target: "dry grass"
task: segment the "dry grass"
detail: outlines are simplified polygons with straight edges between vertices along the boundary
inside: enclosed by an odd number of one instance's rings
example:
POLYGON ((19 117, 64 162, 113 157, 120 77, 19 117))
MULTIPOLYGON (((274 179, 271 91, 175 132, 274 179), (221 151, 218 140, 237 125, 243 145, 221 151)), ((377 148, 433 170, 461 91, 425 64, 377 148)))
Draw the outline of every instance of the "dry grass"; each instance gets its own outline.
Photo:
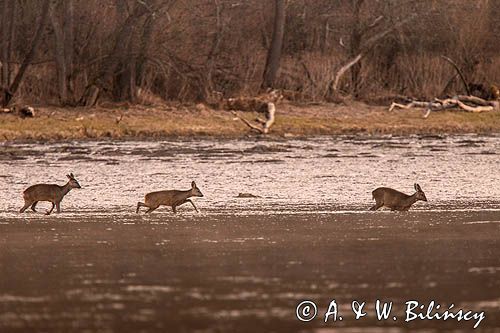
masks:
MULTIPOLYGON (((151 138, 185 136, 187 137, 202 136, 238 138, 248 136, 251 132, 239 120, 235 120, 230 112, 211 110, 201 105, 193 106, 164 107, 147 108, 138 106, 123 109, 117 107, 109 108, 83 109, 41 108, 36 118, 30 119, 21 119, 13 115, 0 115, 0 141, 25 140, 61 140, 95 138, 151 138)), ((422 118, 423 110, 407 110, 388 112, 386 108, 354 102, 347 106, 328 104, 301 106, 286 103, 279 106, 276 123, 271 132, 272 136, 294 136, 331 135, 352 133, 379 134, 402 134, 467 133, 500 133, 500 112, 494 112, 475 114, 457 111, 433 112, 427 120, 422 118)), ((252 119, 256 114, 244 113, 245 118, 252 119)))

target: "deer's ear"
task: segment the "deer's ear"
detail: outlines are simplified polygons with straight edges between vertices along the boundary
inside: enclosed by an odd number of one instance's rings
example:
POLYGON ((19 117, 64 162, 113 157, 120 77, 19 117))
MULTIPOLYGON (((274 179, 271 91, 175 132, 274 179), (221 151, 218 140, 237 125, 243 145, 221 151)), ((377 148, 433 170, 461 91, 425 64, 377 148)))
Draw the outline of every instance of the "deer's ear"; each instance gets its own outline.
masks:
POLYGON ((415 190, 417 191, 421 191, 421 186, 420 188, 419 184, 415 183, 415 190))
POLYGON ((74 178, 74 174, 72 173, 70 173, 71 178, 74 178))
POLYGON ((196 188, 196 184, 195 181, 194 182, 193 180, 191 184, 192 188, 196 188))
POLYGON ((69 179, 71 179, 71 175, 69 174, 68 174, 65 176, 69 179))

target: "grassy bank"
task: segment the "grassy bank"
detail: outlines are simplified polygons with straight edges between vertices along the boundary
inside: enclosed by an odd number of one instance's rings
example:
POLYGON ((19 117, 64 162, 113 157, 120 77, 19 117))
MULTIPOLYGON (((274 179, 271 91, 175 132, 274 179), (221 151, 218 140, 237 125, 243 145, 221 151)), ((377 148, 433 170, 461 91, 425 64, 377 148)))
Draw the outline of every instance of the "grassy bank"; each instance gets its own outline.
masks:
MULTIPOLYGON (((94 138, 153 138, 182 136, 187 137, 206 136, 236 138, 252 134, 246 126, 229 112, 212 110, 201 105, 175 107, 169 106, 150 108, 140 106, 85 109, 81 108, 38 108, 36 118, 22 119, 12 114, 0 114, 0 141, 31 140, 60 140, 94 138)), ((349 105, 340 105, 328 104, 301 106, 285 103, 278 106, 275 126, 271 129, 271 136, 301 136, 351 134, 357 133, 372 134, 393 134, 397 135, 414 134, 459 133, 500 133, 500 112, 472 113, 456 111, 434 112, 425 120, 421 109, 388 112, 386 107, 372 106, 360 103, 353 103, 349 105)), ((252 120, 256 114, 242 112, 241 115, 252 120)))

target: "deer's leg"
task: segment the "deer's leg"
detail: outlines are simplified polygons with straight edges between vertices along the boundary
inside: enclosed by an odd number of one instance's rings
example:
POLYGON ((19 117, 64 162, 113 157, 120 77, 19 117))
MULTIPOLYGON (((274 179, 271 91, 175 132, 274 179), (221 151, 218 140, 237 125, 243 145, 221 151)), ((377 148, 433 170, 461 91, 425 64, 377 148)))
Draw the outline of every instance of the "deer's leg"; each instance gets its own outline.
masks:
POLYGON ((143 203, 142 202, 138 202, 137 204, 136 213, 139 213, 140 207, 149 207, 147 206, 143 203))
POLYGON ((154 206, 156 207, 149 207, 149 209, 145 212, 148 213, 149 213, 157 209, 159 206, 154 206))
POLYGON ((58 214, 59 213, 61 212, 60 207, 60 202, 56 202, 55 206, 56 204, 56 208, 58 214))
POLYGON ((190 199, 186 199, 185 202, 187 202, 191 203, 194 208, 195 209, 198 214, 199 212, 197 208, 194 204, 190 199))
POLYGON ((50 215, 52 212, 55 206, 55 204, 56 203, 52 202, 52 206, 50 210, 46 212, 46 215, 50 215))
POLYGON ((174 207, 176 207, 188 202, 192 204, 192 205, 196 211, 196 212, 200 213, 199 212, 197 208, 194 204, 190 199, 186 199, 182 201, 177 203, 176 204, 172 206, 174 213, 176 213, 176 211, 174 207))
POLYGON ((375 211, 382 207, 383 205, 383 203, 381 202, 376 202, 376 204, 370 208, 371 211, 375 211))
POLYGON ((172 205, 172 209, 174 214, 178 213, 177 212, 176 209, 176 205, 174 205, 176 204, 172 205))
POLYGON ((29 202, 25 201, 25 205, 20 209, 20 213, 22 213, 32 204, 29 202))
POLYGON ((31 206, 31 210, 35 212, 36 212, 36 206, 38 202, 39 201, 35 201, 31 206))

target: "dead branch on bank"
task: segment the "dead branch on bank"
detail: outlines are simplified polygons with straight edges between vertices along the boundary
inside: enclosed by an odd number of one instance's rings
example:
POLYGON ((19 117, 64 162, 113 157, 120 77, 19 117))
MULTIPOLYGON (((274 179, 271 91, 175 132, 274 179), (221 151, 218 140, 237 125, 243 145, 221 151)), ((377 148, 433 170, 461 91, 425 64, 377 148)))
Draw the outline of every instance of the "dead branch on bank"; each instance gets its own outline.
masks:
POLYGON ((215 108, 231 111, 233 115, 243 122, 247 126, 252 130, 257 132, 260 134, 267 134, 275 121, 276 105, 284 98, 282 90, 268 90, 267 92, 255 97, 241 97, 224 99, 221 92, 214 92, 211 94, 213 101, 209 105, 215 108), (263 113, 266 119, 256 118, 253 123, 239 115, 236 111, 249 112, 263 113))
POLYGON ((22 118, 31 118, 35 117, 35 111, 33 107, 29 106, 25 106, 21 107, 14 106, 10 108, 4 108, 0 109, 0 112, 4 114, 13 114, 17 115, 22 118))
POLYGON ((232 114, 236 116, 239 119, 251 129, 261 134, 268 134, 271 127, 275 121, 275 113, 276 109, 274 103, 270 102, 267 105, 267 110, 263 113, 265 113, 266 120, 256 117, 255 121, 258 125, 253 124, 249 121, 242 117, 238 115, 236 111, 232 111, 232 114))
POLYGON ((397 108, 401 109, 420 108, 425 108, 424 118, 427 118, 431 112, 436 111, 456 109, 474 113, 494 111, 500 111, 499 101, 488 101, 475 96, 458 95, 452 98, 442 99, 435 98, 433 101, 411 101, 406 104, 397 103, 393 102, 388 111, 392 111, 397 108))

